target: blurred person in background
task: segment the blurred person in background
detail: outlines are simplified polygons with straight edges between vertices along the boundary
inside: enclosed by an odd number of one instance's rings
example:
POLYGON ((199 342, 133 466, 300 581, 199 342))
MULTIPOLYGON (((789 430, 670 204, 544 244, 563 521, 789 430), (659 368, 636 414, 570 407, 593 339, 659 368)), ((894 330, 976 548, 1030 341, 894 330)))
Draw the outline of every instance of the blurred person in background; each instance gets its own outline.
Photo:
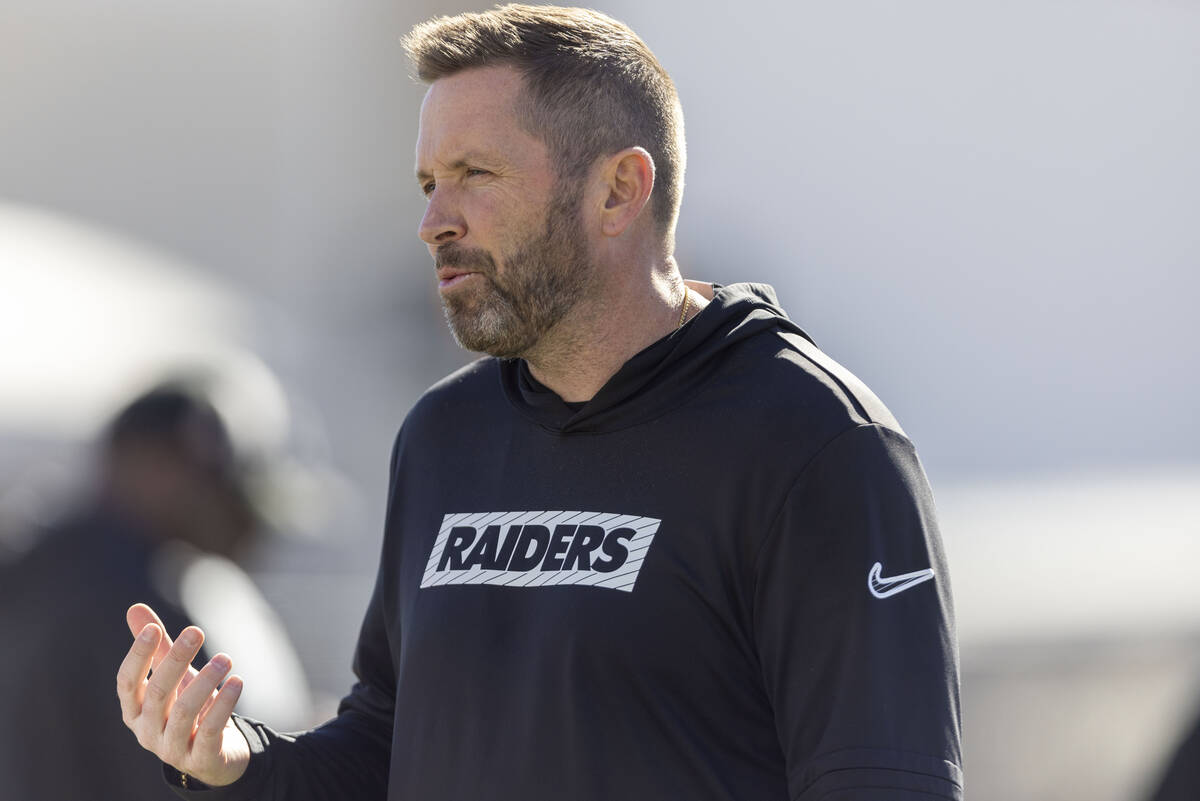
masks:
POLYGON ((203 631, 174 629, 144 604, 130 608, 127 622, 136 639, 116 673, 123 718, 140 743, 163 759, 168 780, 183 797, 334 801, 744 799, 871 801, 962 799, 957 658, 949 584, 929 488, 913 447, 885 406, 787 318, 770 286, 684 281, 672 252, 685 166, 682 115, 672 81, 643 42, 623 24, 592 10, 515 5, 420 24, 405 42, 427 83, 417 148, 417 181, 429 204, 419 232, 433 257, 448 323, 463 348, 489 354, 431 388, 410 412, 395 443, 379 578, 362 626, 354 664, 359 680, 327 724, 293 736, 232 712, 244 685, 225 653, 191 668, 203 631))
POLYGON ((1148 801, 1195 801, 1200 798, 1200 718, 1193 724, 1167 762, 1158 786, 1150 797, 1148 801))
POLYGON ((34 547, 0 571, 0 627, 5 643, 0 682, 0 796, 23 801, 159 801, 172 797, 158 776, 157 761, 129 739, 112 698, 111 663, 128 648, 123 613, 134 601, 152 599, 167 625, 181 628, 194 622, 179 587, 193 559, 213 554, 229 565, 249 546, 258 529, 228 431, 213 406, 196 389, 163 385, 133 400, 108 424, 97 449, 97 478, 92 492, 60 520, 35 535, 34 547))

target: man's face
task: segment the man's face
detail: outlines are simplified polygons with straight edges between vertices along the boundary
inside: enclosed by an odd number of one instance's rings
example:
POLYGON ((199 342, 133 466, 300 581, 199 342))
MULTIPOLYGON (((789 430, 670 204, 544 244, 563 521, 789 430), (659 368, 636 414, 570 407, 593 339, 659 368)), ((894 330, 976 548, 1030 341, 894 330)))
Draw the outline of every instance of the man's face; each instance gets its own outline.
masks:
POLYGON ((587 293, 594 275, 581 219, 581 187, 558 179, 545 144, 519 127, 515 110, 522 79, 508 67, 490 67, 465 71, 436 81, 429 89, 422 107, 417 152, 417 178, 429 202, 419 230, 435 261, 441 298, 450 328, 462 347, 500 357, 515 357, 528 353, 587 293))

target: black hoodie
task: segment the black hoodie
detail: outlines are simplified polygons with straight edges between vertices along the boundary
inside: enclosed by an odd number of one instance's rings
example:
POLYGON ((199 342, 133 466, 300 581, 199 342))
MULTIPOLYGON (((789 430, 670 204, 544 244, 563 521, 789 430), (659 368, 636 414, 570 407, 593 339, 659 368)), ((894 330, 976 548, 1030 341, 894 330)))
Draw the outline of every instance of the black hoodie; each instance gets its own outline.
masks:
POLYGON ((568 404, 534 380, 523 361, 479 360, 432 387, 409 413, 395 444, 381 566, 354 660, 359 680, 330 724, 298 736, 278 735, 255 721, 238 720, 255 753, 245 777, 210 797, 414 801, 652 801, 962 799, 957 663, 949 586, 930 490, 912 446, 888 411, 863 384, 817 349, 762 284, 716 287, 714 300, 688 324, 635 355, 587 404, 568 404))

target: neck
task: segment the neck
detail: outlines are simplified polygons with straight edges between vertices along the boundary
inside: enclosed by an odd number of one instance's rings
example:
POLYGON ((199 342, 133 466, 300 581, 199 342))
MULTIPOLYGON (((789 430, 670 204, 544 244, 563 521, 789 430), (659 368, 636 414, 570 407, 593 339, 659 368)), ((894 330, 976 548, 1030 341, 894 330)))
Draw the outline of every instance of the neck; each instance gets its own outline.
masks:
MULTIPOLYGON (((685 286, 673 257, 668 257, 664 263, 642 273, 645 281, 608 281, 570 313, 532 349, 524 355, 533 377, 568 402, 589 401, 629 358, 678 327, 685 300, 685 286)), ((706 303, 706 299, 692 290, 687 315, 689 320, 706 303)), ((628 276, 630 271, 622 270, 615 273, 628 276)))

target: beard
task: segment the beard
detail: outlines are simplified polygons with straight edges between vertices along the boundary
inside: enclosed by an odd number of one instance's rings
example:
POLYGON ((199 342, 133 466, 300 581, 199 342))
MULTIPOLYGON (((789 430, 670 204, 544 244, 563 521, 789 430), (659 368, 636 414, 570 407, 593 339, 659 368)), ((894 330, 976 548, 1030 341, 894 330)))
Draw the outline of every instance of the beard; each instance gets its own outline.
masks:
POLYGON ((544 337, 587 294, 595 274, 583 233, 580 205, 580 191, 559 185, 545 210, 545 223, 542 231, 525 237, 511 252, 502 255, 507 270, 502 278, 498 273, 495 259, 484 249, 461 249, 454 244, 440 247, 435 256, 435 267, 450 266, 478 271, 479 277, 471 279, 475 286, 441 296, 449 328, 459 345, 467 350, 502 358, 516 358, 528 354, 544 337))

